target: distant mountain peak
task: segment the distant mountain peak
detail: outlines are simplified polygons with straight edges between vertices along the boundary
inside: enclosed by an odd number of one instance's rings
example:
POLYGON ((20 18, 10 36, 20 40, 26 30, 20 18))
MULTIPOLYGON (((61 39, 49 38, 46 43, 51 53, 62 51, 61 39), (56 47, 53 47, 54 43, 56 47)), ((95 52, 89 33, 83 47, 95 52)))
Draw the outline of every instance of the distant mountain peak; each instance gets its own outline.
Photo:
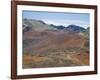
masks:
POLYGON ((39 22, 43 24, 47 24, 45 22, 41 20, 36 20, 39 22))
POLYGON ((58 30, 62 30, 66 27, 62 25, 58 25, 50 24, 50 26, 58 29, 58 30))
POLYGON ((64 29, 66 30, 75 32, 79 33, 80 32, 84 32, 85 30, 86 29, 80 26, 75 25, 71 24, 73 25, 69 25, 64 29))

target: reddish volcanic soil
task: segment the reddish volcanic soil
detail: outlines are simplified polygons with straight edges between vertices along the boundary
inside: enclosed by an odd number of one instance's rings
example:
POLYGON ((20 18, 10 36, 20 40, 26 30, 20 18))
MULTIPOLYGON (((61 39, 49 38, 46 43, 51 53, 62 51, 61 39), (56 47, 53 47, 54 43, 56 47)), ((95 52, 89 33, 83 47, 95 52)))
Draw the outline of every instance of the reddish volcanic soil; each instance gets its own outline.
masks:
POLYGON ((24 42, 23 45, 24 43, 23 52, 24 50, 23 57, 23 68, 30 68, 47 67, 53 67, 74 66, 80 66, 89 65, 89 53, 86 53, 85 49, 84 48, 84 43, 86 42, 86 38, 83 36, 79 35, 75 33, 71 33, 62 31, 50 31, 47 30, 43 31, 31 31, 24 33, 23 42, 24 42))

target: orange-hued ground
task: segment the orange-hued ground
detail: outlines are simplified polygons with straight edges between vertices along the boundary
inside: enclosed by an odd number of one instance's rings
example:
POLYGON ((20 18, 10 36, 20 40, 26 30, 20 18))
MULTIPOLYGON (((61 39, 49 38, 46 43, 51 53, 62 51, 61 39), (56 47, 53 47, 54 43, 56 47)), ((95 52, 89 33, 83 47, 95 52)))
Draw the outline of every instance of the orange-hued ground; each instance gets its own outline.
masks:
MULTIPOLYGON (((85 54, 74 54, 74 55, 72 54, 68 55, 70 54, 66 55, 62 56, 64 55, 59 55, 59 57, 57 56, 58 57, 54 56, 53 58, 46 56, 39 56, 25 55, 23 57, 23 65, 25 65, 24 68, 28 68, 33 66, 33 64, 36 64, 33 68, 38 67, 36 68, 47 67, 53 67, 68 66, 82 66, 89 65, 89 54, 87 53, 85 54), (49 64, 49 62, 53 63, 51 65, 47 64, 49 65, 44 65, 41 63, 44 62, 46 62, 46 60, 49 64), (38 66, 37 64, 42 64, 42 65, 38 66), (52 59, 57 58, 54 60, 52 59), (68 61, 70 62, 67 62, 68 61), (54 64, 56 65, 53 65, 54 64)), ((47 63, 43 63, 45 64, 47 63)))
POLYGON ((84 36, 74 33, 65 32, 61 31, 50 31, 46 30, 44 31, 30 31, 26 33, 24 33, 25 36, 23 37, 23 41, 25 41, 25 44, 23 50, 24 51, 23 56, 23 68, 33 68, 50 67, 56 67, 73 66, 82 66, 89 65, 89 55, 88 51, 89 52, 88 48, 84 46, 84 45, 87 40, 84 36))

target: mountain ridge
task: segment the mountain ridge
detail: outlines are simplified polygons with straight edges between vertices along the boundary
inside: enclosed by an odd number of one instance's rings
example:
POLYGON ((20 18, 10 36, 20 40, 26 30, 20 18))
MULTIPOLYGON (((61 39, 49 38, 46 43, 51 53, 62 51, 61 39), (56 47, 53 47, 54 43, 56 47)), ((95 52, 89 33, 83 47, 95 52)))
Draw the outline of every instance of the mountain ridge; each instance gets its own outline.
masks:
POLYGON ((83 32, 85 32, 86 29, 82 27, 77 25, 71 24, 67 26, 60 25, 48 24, 41 20, 36 20, 32 19, 34 20, 30 19, 24 19, 23 21, 23 25, 27 25, 31 27, 33 27, 33 29, 37 29, 42 30, 46 29, 51 30, 61 30, 68 31, 72 32, 70 31, 78 33, 83 32))

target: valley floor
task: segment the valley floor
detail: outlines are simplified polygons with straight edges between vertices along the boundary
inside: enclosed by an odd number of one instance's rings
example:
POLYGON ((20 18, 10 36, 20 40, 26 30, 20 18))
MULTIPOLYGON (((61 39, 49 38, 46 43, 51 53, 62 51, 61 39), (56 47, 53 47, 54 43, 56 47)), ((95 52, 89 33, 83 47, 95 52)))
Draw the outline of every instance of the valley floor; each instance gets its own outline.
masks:
POLYGON ((64 53, 61 54, 57 53, 59 54, 53 53, 55 54, 46 55, 42 56, 36 55, 37 56, 33 55, 27 54, 23 56, 23 68, 37 68, 52 67, 63 67, 67 66, 65 67, 72 66, 84 66, 89 65, 89 53, 85 53, 81 54, 82 53, 77 54, 79 53, 74 54, 72 53, 68 54, 64 53))

